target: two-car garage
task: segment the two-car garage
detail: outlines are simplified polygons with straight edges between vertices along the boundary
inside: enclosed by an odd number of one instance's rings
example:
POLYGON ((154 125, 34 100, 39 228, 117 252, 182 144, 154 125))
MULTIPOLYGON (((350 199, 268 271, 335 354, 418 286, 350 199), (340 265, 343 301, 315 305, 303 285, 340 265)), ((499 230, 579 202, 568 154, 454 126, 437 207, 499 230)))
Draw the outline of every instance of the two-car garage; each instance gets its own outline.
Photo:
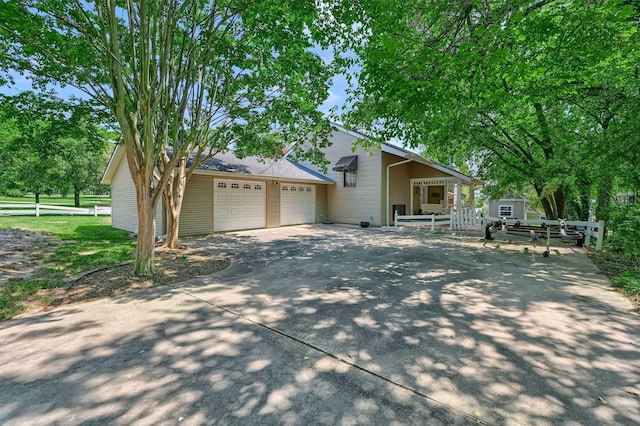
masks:
MULTIPOLYGON (((267 183, 263 181, 252 181, 221 179, 214 179, 213 189, 214 195, 213 211, 214 231, 218 232, 223 231, 262 228, 266 226, 266 209, 267 183)), ((279 226, 309 223, 314 223, 314 185, 306 184, 283 183, 279 185, 280 197, 279 226)))
MULTIPOLYGON (((326 186, 336 183, 306 168, 285 159, 271 160, 249 157, 241 159, 228 152, 219 154, 202 163, 189 179, 184 194, 180 216, 180 235, 185 236, 237 230, 267 228, 316 222, 317 218, 326 217, 326 186)), ((111 185, 114 200, 112 208, 112 222, 114 227, 134 232, 138 226, 136 208, 135 189, 128 168, 125 150, 119 146, 114 152, 103 180, 111 185)), ((157 207, 156 232, 159 237, 167 232, 168 212, 162 201, 157 207)))

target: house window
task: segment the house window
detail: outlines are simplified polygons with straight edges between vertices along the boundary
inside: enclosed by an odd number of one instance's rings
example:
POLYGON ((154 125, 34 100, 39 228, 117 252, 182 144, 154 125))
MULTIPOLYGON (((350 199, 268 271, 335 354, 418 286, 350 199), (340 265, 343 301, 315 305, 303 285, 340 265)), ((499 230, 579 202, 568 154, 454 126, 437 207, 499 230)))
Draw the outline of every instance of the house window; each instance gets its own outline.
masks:
POLYGON ((513 217, 513 213, 514 207, 513 205, 499 205, 498 208, 498 216, 501 217, 513 217))
POLYGON ((345 171, 343 172, 344 176, 344 187, 356 187, 356 171, 345 171))

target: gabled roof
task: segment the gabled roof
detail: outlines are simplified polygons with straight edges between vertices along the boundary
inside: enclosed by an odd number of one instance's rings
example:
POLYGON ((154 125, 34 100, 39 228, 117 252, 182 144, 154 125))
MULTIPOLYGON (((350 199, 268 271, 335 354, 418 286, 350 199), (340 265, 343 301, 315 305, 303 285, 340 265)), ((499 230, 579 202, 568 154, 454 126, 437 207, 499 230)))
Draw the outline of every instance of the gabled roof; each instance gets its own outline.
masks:
MULTIPOLYGON (((431 167, 460 179, 466 182, 471 182, 475 180, 471 177, 466 175, 450 167, 448 167, 442 164, 401 147, 388 142, 383 142, 381 145, 382 152, 398 156, 406 159, 410 159, 417 162, 431 167)), ((369 139, 369 136, 355 131, 348 130, 341 125, 333 123, 333 126, 340 131, 348 134, 359 139, 369 139)))
MULTIPOLYGON (((291 180, 321 183, 334 183, 334 181, 319 173, 313 171, 303 166, 286 159, 267 159, 251 156, 240 159, 231 152, 218 153, 212 158, 205 161, 198 166, 194 174, 229 174, 259 177, 265 177, 271 179, 291 180)), ((113 153, 102 179, 102 183, 110 184, 118 165, 125 156, 125 149, 121 146, 117 146, 113 153)), ((188 166, 193 161, 193 157, 187 162, 188 166)))

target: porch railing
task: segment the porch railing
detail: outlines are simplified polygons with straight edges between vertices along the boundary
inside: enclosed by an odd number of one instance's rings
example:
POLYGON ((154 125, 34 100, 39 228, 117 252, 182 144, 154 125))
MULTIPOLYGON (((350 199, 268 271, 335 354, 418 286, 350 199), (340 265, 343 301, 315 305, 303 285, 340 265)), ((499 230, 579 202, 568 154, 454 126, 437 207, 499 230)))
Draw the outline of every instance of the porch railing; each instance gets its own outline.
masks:
POLYGON ((394 211, 394 227, 402 226, 417 227, 427 227, 431 229, 440 228, 447 228, 451 231, 456 230, 479 230, 481 224, 479 215, 475 214, 475 209, 468 208, 458 211, 452 208, 449 214, 435 215, 437 214, 421 215, 399 215, 397 211, 394 211))

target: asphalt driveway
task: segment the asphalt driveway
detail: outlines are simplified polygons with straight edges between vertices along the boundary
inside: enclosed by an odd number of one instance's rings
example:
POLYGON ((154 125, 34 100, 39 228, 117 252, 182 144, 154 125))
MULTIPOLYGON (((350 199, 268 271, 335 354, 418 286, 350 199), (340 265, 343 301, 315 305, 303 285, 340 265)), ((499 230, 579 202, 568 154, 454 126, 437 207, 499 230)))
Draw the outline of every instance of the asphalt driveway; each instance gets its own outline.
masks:
POLYGON ((133 293, 123 297, 61 308, 32 317, 0 324, 0 423, 7 424, 454 424, 638 424, 640 417, 640 318, 578 249, 560 243, 547 259, 540 256, 544 248, 508 243, 505 236, 486 244, 478 237, 446 236, 414 231, 396 232, 332 225, 318 225, 246 232, 190 239, 188 245, 205 246, 234 257, 231 267, 213 276, 189 281, 174 287, 133 293))

